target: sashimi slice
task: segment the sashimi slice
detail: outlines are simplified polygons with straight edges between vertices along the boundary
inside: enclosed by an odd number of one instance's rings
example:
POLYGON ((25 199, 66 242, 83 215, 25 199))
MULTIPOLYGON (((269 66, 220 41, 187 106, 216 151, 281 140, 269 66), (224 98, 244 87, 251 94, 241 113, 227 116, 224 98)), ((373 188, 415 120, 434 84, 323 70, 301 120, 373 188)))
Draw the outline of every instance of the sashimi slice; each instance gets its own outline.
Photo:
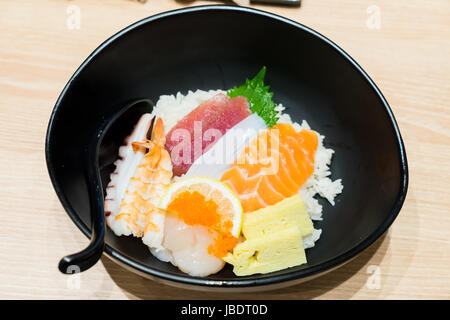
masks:
POLYGON ((267 129, 265 121, 255 113, 253 113, 228 130, 222 138, 198 158, 194 162, 185 175, 185 177, 192 176, 207 176, 215 179, 219 179, 222 177, 223 173, 227 171, 235 161, 242 153, 246 146, 248 146, 251 141, 255 139, 260 131, 267 129))
POLYGON ((246 98, 240 97, 230 98, 222 93, 217 95, 201 104, 176 124, 167 134, 165 147, 171 156, 174 176, 179 176, 186 173, 193 163, 198 158, 211 147, 231 128, 251 114, 246 98))
POLYGON ((263 132, 248 145, 242 154, 229 169, 222 175, 221 180, 229 185, 236 193, 240 199, 245 212, 250 212, 276 203, 297 193, 301 187, 314 171, 314 159, 318 144, 318 135, 313 131, 304 129, 297 133, 291 124, 278 124, 263 132))

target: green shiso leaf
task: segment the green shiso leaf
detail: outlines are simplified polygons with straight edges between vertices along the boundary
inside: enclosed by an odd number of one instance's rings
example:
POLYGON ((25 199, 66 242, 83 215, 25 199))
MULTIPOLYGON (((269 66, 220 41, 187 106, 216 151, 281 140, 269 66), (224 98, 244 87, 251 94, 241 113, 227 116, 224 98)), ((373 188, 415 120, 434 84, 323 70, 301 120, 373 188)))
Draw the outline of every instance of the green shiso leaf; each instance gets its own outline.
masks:
POLYGON ((268 127, 270 127, 276 124, 278 119, 276 109, 275 111, 276 104, 272 101, 273 92, 269 92, 270 86, 264 86, 264 81, 266 70, 265 65, 252 80, 246 79, 245 84, 238 87, 235 87, 227 92, 228 96, 232 98, 238 96, 242 96, 246 97, 251 111, 258 114, 266 123, 268 127))

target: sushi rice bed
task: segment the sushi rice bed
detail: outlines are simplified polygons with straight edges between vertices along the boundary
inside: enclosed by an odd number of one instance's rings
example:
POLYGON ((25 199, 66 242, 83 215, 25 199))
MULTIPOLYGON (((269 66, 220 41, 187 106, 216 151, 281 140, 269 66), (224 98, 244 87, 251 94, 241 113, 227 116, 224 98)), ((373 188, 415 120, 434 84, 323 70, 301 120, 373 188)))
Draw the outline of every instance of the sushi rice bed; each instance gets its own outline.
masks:
MULTIPOLYGON (((316 131, 319 138, 318 148, 315 154, 314 169, 313 173, 302 187, 299 192, 306 206, 307 211, 311 219, 314 221, 322 220, 322 213, 323 209, 317 198, 319 196, 327 200, 331 205, 335 205, 334 198, 343 191, 342 179, 330 180, 331 175, 330 166, 334 152, 334 149, 324 147, 324 141, 325 137, 316 131)), ((207 91, 199 90, 194 91, 190 91, 185 95, 179 92, 175 95, 164 95, 160 96, 152 112, 155 117, 162 119, 165 125, 164 130, 166 134, 182 119, 202 103, 220 93, 227 93, 223 90, 211 90, 207 91)), ((278 123, 286 123, 290 124, 298 131, 305 129, 312 130, 305 119, 300 124, 292 120, 289 114, 285 112, 286 108, 282 104, 278 104, 276 108, 278 115, 278 123)), ((320 237, 322 229, 314 229, 313 233, 303 239, 303 244, 305 248, 311 248, 320 237)), ((174 180, 181 178, 177 176, 174 180)))

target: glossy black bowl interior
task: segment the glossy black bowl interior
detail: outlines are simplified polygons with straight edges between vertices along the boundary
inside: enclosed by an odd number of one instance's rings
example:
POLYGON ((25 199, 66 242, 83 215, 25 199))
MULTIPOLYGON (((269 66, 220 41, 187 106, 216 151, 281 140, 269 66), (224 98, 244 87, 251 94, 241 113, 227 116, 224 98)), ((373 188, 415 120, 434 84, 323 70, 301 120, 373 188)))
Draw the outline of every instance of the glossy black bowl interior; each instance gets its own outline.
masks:
MULTIPOLYGON (((403 145, 395 120, 387 103, 375 85, 364 72, 347 54, 326 38, 302 25, 268 13, 244 8, 221 6, 208 6, 191 8, 163 14, 145 19, 118 33, 99 47, 79 68, 60 96, 49 124, 46 149, 48 168, 56 191, 67 212, 82 231, 89 236, 90 216, 87 189, 83 175, 81 156, 89 136, 93 134, 100 123, 114 114, 130 100, 147 97, 155 101, 163 94, 173 94, 194 89, 226 89, 242 83, 248 77, 255 75, 263 65, 267 66, 266 80, 275 94, 274 100, 285 105, 295 121, 306 119, 312 128, 326 136, 325 145, 336 150, 332 165, 332 179, 343 178, 344 192, 338 196, 334 207, 320 199, 324 206, 323 221, 314 224, 323 230, 322 236, 314 248, 307 251, 308 264, 269 274, 240 277, 234 276, 230 267, 205 279, 190 277, 169 264, 157 261, 139 239, 129 237, 117 237, 108 229, 106 240, 106 253, 116 261, 143 275, 185 285, 198 285, 208 287, 227 287, 274 286, 291 284, 324 272, 345 262, 367 247, 383 234, 398 214, 406 194, 407 182, 407 164, 403 145)), ((117 158, 117 150, 133 123, 129 127, 108 137, 108 145, 101 150, 100 164, 105 186, 113 167, 112 162, 117 158)))

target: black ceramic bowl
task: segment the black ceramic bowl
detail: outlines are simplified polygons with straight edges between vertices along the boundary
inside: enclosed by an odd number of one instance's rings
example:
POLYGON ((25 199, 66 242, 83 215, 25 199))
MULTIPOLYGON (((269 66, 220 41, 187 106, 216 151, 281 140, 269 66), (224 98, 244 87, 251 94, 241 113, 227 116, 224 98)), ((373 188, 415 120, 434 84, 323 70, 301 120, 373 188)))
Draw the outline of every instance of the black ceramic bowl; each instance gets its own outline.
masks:
MULTIPOLYGON (((140 98, 149 98, 155 101, 161 95, 197 89, 226 89, 242 83, 248 77, 255 75, 262 65, 267 66, 266 83, 270 84, 276 103, 283 103, 295 121, 306 119, 313 128, 326 136, 326 146, 333 148, 335 153, 331 168, 334 179, 343 178, 344 189, 333 207, 321 200, 324 207, 323 220, 314 225, 323 230, 322 236, 313 249, 307 250, 308 264, 268 274, 236 277, 228 265, 220 273, 204 278, 197 278, 186 275, 168 263, 163 263, 154 258, 140 240, 132 237, 117 237, 107 229, 105 254, 121 265, 136 273, 174 285, 198 289, 247 290, 258 290, 281 287, 298 283, 327 272, 345 263, 369 246, 386 231, 398 214, 406 195, 408 177, 406 156, 399 130, 388 104, 375 84, 354 60, 334 43, 318 33, 296 22, 262 11, 231 6, 201 6, 163 13, 140 21, 114 35, 93 52, 74 74, 59 97, 51 117, 47 133, 46 154, 48 169, 55 189, 65 209, 77 226, 86 236, 90 237, 90 213, 87 186, 80 157, 87 144, 87 132, 95 132, 100 122, 114 114, 129 101, 140 98)), ((124 136, 101 151, 100 164, 105 186, 117 155, 117 150, 124 136)))

